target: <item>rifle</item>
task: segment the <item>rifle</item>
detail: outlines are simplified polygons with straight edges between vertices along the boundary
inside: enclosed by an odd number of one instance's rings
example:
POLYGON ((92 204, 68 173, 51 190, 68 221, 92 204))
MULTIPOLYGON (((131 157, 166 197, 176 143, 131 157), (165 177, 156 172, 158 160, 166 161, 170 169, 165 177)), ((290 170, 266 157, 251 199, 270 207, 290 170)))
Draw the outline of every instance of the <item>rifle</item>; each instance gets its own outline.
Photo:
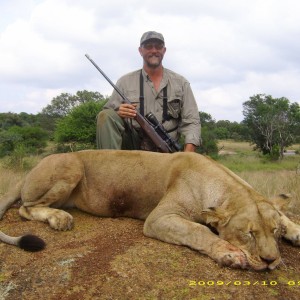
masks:
MULTIPOLYGON (((144 118, 137 110, 135 119, 137 122, 159 150, 164 153, 171 153, 175 152, 180 151, 181 147, 177 142, 172 139, 163 127, 158 121, 152 113, 147 114, 144 118)), ((88 54, 84 54, 87 58, 96 68, 111 85, 115 90, 127 104, 132 104, 131 102, 120 90, 107 76, 90 57, 88 54)))

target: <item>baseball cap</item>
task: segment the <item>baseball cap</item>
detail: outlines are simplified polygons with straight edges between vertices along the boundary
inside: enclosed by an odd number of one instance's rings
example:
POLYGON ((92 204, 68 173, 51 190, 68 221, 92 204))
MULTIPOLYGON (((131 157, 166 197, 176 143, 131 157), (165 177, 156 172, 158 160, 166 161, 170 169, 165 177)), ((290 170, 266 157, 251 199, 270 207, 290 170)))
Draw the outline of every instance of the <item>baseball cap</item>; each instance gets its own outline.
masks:
POLYGON ((154 31, 147 31, 149 32, 145 32, 142 36, 140 41, 140 45, 141 45, 147 41, 151 39, 155 39, 159 40, 164 43, 164 38, 162 34, 154 31))

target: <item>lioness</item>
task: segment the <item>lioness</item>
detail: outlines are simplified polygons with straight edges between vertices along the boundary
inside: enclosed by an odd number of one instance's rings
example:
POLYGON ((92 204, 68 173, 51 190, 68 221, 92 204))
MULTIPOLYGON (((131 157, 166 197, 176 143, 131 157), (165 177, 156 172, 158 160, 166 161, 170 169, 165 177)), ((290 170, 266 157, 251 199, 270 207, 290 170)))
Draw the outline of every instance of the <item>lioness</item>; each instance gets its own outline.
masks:
MULTIPOLYGON (((22 199, 22 205, 19 210, 20 215, 27 219, 48 222, 51 227, 58 230, 70 230, 73 225, 73 218, 69 213, 58 208, 75 207, 89 213, 103 217, 131 217, 145 220, 144 232, 146 236, 170 243, 187 246, 209 256, 221 265, 239 268, 251 268, 255 270, 273 269, 281 263, 277 242, 281 235, 296 245, 300 245, 300 226, 288 219, 280 210, 280 205, 276 207, 235 174, 223 166, 204 156, 193 153, 182 153, 168 154, 134 151, 93 150, 73 153, 51 155, 43 159, 26 177, 21 185, 0 200, 0 218, 10 205, 19 199, 22 199), (215 228, 219 235, 213 233, 206 225, 215 228)), ((0 238, 6 242, 16 244, 16 240, 1 233, 0 238)))

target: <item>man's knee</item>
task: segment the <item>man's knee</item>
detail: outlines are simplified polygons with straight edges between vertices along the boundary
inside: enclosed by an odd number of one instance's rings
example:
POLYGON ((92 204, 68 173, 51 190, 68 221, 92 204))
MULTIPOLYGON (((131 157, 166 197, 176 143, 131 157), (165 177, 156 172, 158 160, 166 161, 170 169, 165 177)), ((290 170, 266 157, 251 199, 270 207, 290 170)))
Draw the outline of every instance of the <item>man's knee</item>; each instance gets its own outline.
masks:
POLYGON ((97 128, 96 133, 97 149, 120 149, 122 141, 122 132, 123 122, 116 112, 111 109, 104 109, 98 114, 97 119, 97 128))
POLYGON ((97 119, 97 126, 103 127, 107 122, 116 122, 121 123, 122 121, 120 117, 118 116, 117 112, 112 109, 104 109, 98 114, 97 119))

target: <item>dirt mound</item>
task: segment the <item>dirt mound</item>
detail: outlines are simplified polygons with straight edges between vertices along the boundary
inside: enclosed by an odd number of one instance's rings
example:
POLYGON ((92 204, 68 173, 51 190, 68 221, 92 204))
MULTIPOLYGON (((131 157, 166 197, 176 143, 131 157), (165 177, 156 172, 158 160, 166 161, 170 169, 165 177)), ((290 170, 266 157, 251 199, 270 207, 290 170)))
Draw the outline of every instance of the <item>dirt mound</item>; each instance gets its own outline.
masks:
MULTIPOLYGON (((0 244, 1 261, 0 266, 0 299, 6 300, 57 299, 123 299, 266 299, 300 299, 300 249, 291 246, 284 242, 279 244, 284 263, 277 269, 272 271, 256 272, 245 270, 235 270, 218 266, 214 261, 207 257, 187 248, 168 244, 159 241, 144 237, 142 233, 143 221, 122 218, 118 219, 95 217, 76 210, 70 210, 75 220, 75 227, 72 231, 64 232, 56 232, 46 225, 38 222, 21 220, 15 207, 8 211, 1 223, 1 229, 11 235, 20 235, 24 233, 34 233, 42 237, 47 243, 46 249, 36 253, 29 253, 12 246, 0 244)), ((300 222, 300 218, 294 220, 300 222)))

